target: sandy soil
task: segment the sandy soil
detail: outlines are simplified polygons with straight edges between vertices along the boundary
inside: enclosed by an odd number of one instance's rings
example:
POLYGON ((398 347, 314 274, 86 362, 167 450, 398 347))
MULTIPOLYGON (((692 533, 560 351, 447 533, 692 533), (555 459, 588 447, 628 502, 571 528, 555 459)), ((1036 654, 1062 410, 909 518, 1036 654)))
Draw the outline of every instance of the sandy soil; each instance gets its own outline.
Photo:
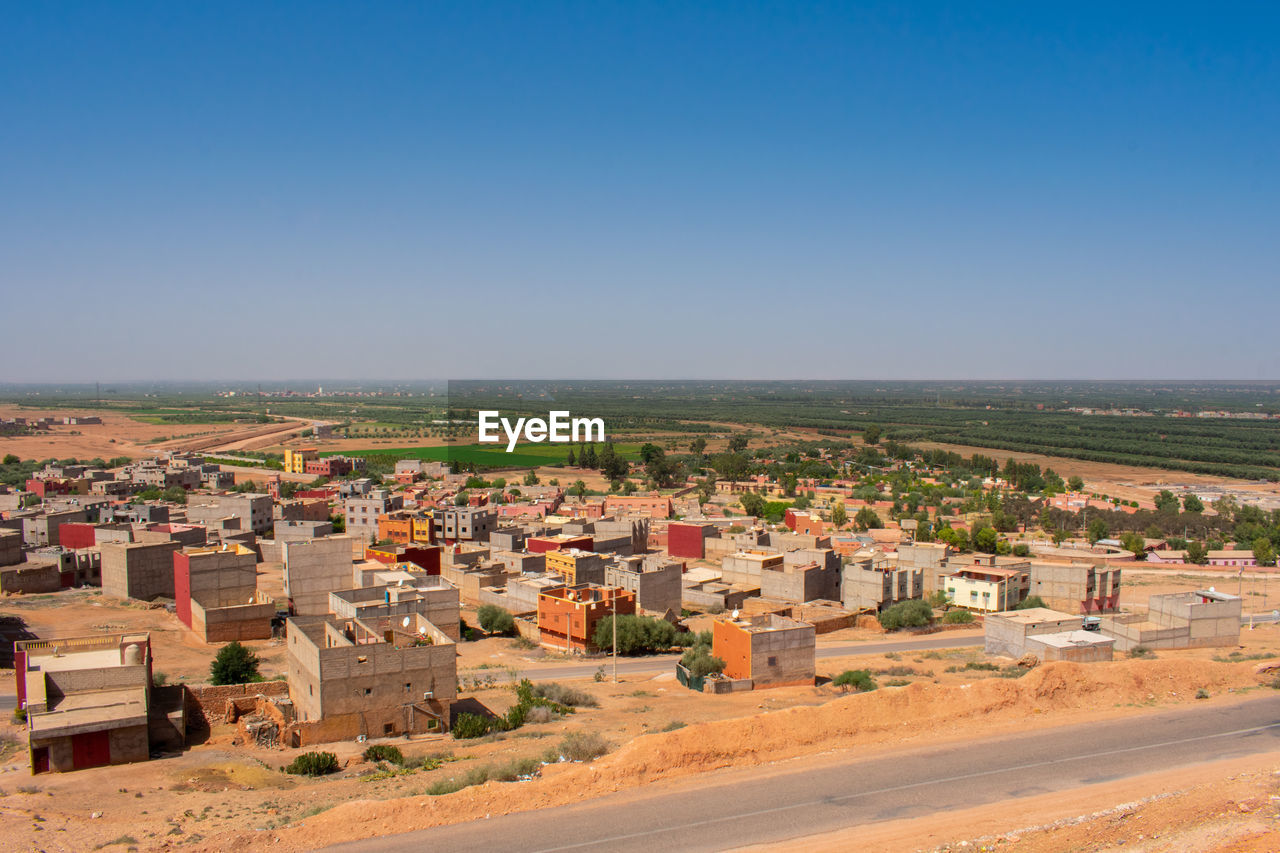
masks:
POLYGON ((153 455, 173 440, 192 441, 223 437, 245 427, 237 424, 192 424, 160 425, 143 423, 121 413, 36 409, 8 405, 0 407, 0 417, 59 417, 90 414, 99 415, 104 422, 100 425, 53 426, 49 431, 23 436, 0 436, 0 454, 14 454, 24 459, 67 458, 90 459, 96 457, 107 459, 119 456, 139 457, 153 455))

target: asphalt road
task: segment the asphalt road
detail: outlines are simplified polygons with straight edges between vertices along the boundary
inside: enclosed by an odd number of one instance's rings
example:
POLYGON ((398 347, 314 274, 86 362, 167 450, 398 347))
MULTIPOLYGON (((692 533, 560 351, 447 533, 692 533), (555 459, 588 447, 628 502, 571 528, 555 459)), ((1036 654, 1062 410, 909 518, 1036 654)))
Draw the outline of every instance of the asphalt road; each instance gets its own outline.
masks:
POLYGON ((861 760, 855 754, 778 774, 777 767, 715 774, 715 781, 696 787, 681 784, 653 793, 616 794, 577 805, 535 811, 340 845, 327 849, 355 853, 409 849, 440 849, 458 853, 500 850, 525 853, 578 850, 643 851, 661 850, 718 851, 753 843, 776 842, 881 821, 914 817, 1076 788, 1149 772, 1280 749, 1280 695, 1231 706, 1192 708, 1105 723, 1072 726, 861 760))
MULTIPOLYGON (((892 642, 858 643, 826 646, 818 645, 816 652, 816 658, 844 657, 854 655, 920 651, 938 649, 983 646, 983 636, 955 636, 944 633, 924 639, 892 642)), ((520 670, 520 677, 532 680, 591 678, 602 666, 606 677, 611 677, 613 664, 610 657, 592 659, 591 663, 526 668, 520 670)), ((661 655, 638 658, 619 657, 618 662, 618 675, 635 674, 657 674, 674 671, 674 666, 679 659, 679 655, 661 655)))

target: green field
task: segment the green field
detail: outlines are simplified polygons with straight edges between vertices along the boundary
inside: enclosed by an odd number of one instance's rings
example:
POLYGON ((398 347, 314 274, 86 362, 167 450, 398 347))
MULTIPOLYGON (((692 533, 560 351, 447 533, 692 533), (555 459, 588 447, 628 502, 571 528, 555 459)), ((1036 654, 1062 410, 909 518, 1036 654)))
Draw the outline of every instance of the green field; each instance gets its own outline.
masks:
MULTIPOLYGON (((560 464, 564 462, 571 446, 578 452, 577 445, 553 444, 519 444, 513 452, 507 453, 503 444, 473 444, 427 447, 383 448, 323 452, 321 456, 346 455, 357 457, 393 456, 397 459, 418 459, 430 461, 452 461, 491 468, 527 468, 560 464)), ((630 460, 638 459, 641 445, 637 443, 615 443, 614 448, 618 454, 630 460)), ((597 453, 601 447, 596 444, 597 453)))

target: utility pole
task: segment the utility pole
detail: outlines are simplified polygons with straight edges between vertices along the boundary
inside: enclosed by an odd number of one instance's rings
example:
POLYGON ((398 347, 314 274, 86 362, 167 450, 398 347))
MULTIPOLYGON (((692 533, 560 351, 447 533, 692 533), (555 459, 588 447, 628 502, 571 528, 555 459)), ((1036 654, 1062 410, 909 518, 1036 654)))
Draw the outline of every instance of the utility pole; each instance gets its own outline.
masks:
POLYGON ((612 605, 613 617, 612 621, 613 647, 613 682, 618 684, 618 676, 617 667, 618 663, 617 634, 617 596, 618 588, 615 586, 612 596, 612 605))

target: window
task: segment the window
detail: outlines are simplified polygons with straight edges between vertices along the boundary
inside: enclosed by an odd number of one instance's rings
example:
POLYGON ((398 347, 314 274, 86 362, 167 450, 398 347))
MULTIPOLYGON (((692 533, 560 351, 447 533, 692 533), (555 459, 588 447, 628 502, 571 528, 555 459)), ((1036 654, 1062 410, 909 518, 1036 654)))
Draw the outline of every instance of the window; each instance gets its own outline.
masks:
POLYGON ((771 667, 777 666, 777 656, 769 656, 767 659, 767 665, 771 667))
POLYGON ((365 688, 364 689, 364 695, 366 696, 370 696, 372 692, 371 688, 367 687, 365 688))

